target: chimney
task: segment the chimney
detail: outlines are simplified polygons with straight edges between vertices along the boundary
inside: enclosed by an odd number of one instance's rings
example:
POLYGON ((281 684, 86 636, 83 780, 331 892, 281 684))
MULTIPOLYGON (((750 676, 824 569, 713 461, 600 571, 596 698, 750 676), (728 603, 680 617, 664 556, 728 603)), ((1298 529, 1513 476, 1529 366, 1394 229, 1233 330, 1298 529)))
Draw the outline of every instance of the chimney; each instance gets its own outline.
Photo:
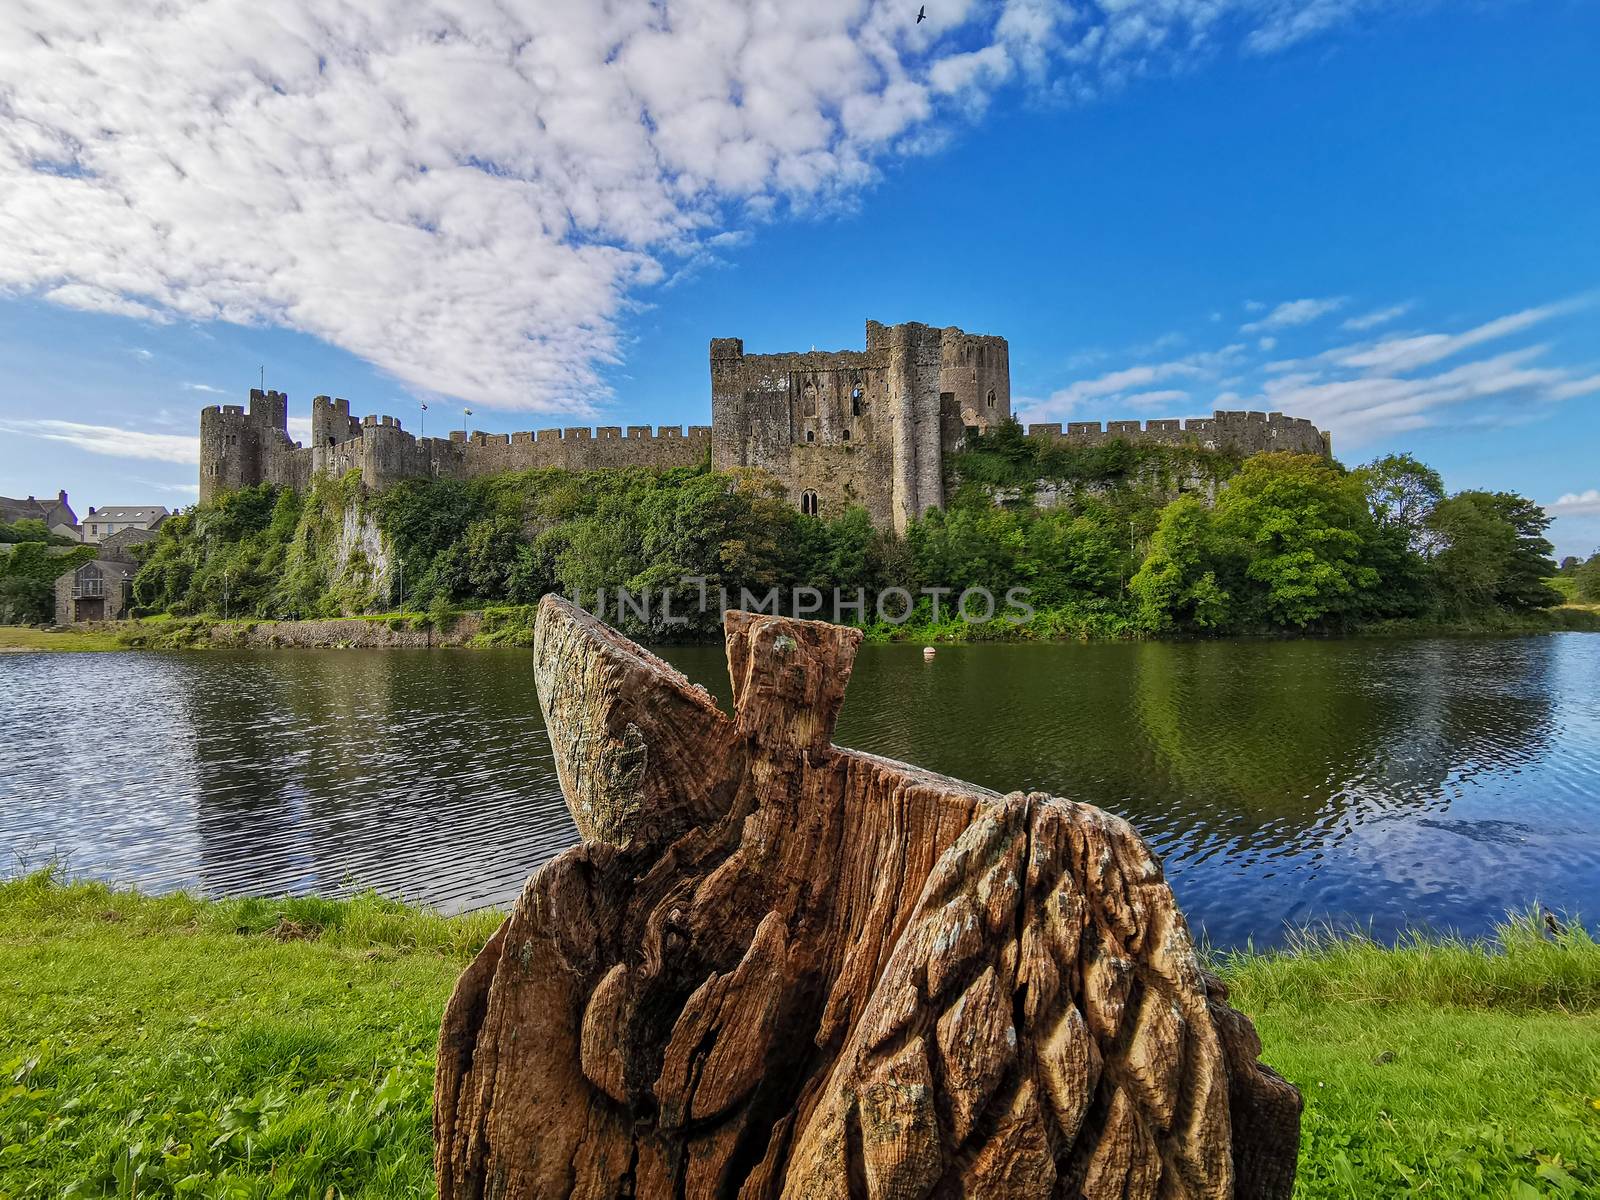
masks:
POLYGON ((68 503, 68 493, 64 490, 58 490, 58 503, 65 505, 68 503))

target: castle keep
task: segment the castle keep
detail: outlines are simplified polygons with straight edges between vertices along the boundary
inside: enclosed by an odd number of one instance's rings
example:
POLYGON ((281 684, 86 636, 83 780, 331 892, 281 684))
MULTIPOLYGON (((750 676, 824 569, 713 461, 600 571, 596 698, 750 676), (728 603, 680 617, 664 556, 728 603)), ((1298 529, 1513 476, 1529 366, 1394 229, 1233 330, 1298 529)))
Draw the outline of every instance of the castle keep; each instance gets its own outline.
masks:
MULTIPOLYGON (((347 399, 314 398, 310 446, 302 446, 288 437, 286 394, 252 389, 248 406, 210 406, 201 413, 200 499, 263 482, 305 488, 314 476, 359 470, 364 486, 375 491, 407 478, 462 478, 543 467, 574 469, 693 466, 708 460, 716 469, 759 468, 778 480, 793 503, 809 514, 836 513, 851 505, 865 506, 875 525, 903 531, 910 519, 944 503, 945 460, 970 432, 989 429, 1012 413, 1006 339, 911 323, 889 326, 868 321, 864 351, 746 354, 741 339, 714 339, 710 344, 711 426, 560 428, 509 434, 453 431, 445 438, 415 438, 392 416, 351 417, 347 399)), ((1255 453, 1274 450, 1330 455, 1330 440, 1309 421, 1273 413, 1217 411, 1211 418, 1031 425, 1027 434, 1090 446, 1114 439, 1255 453)))

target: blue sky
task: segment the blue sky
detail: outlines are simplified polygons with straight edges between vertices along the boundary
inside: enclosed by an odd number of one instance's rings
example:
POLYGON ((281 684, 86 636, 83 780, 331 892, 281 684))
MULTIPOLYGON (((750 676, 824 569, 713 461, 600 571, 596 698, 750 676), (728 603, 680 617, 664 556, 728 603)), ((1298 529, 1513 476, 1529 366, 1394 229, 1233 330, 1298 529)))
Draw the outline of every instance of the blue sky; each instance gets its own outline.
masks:
POLYGON ((707 340, 740 335, 752 351, 860 346, 866 318, 952 324, 1010 339, 1015 407, 1037 420, 1200 415, 1216 407, 1277 408, 1324 424, 1347 463, 1406 449, 1441 469, 1451 487, 1515 488, 1551 507, 1558 552, 1589 554, 1600 540, 1600 8, 1576 1, 1413 4, 1354 0, 1134 0, 1100 6, 1036 0, 931 4, 925 25, 909 28, 899 5, 850 0, 756 11, 722 0, 669 5, 542 3, 523 13, 461 0, 416 25, 403 11, 280 8, 264 28, 258 6, 177 6, 163 19, 104 12, 0 15, 0 79, 17 80, 0 131, 0 494, 71 492, 75 505, 192 500, 197 408, 241 400, 262 367, 301 418, 322 391, 415 425, 427 398, 430 433, 462 420, 493 431, 584 423, 703 423, 708 419, 707 340), (602 10, 580 33, 567 18, 602 10))

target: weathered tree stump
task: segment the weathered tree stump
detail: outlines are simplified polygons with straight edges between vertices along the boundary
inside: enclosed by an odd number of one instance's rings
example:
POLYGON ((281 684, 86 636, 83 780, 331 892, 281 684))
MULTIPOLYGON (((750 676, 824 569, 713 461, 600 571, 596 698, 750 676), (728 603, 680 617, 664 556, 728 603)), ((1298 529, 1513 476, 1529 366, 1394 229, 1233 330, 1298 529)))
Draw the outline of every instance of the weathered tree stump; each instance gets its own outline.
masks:
POLYGON ((732 720, 671 667, 564 601, 544 599, 534 640, 537 683, 564 793, 584 841, 534 873, 510 916, 459 980, 441 1028, 435 1095, 436 1163, 440 1197, 1160 1197, 1287 1197, 1292 1189, 1301 1101, 1296 1090, 1259 1062, 1255 1031, 1202 969, 1159 864, 1127 823, 1091 807, 1039 793, 1003 795, 830 743, 860 633, 825 624, 729 612, 725 629, 736 711, 732 720))

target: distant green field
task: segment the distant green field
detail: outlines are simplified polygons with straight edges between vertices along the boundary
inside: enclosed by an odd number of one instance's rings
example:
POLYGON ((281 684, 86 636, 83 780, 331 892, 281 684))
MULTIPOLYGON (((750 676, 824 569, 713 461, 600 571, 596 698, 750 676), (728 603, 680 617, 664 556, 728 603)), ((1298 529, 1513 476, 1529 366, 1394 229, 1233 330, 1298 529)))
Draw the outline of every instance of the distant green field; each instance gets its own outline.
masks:
MULTIPOLYGON (((183 897, 149 898, 92 885, 62 886, 43 873, 0 885, 0 1196, 396 1197, 432 1194, 430 1100, 437 1025, 454 978, 499 920, 495 913, 448 920, 380 899, 202 902, 183 897)), ((1300 1197, 1571 1197, 1600 1195, 1600 946, 1579 930, 1551 940, 1526 921, 1505 930, 1499 943, 1416 942, 1391 950, 1358 940, 1307 945, 1288 955, 1235 955, 1217 964, 1262 1034, 1266 1059, 1300 1086, 1305 1098, 1300 1197)))

